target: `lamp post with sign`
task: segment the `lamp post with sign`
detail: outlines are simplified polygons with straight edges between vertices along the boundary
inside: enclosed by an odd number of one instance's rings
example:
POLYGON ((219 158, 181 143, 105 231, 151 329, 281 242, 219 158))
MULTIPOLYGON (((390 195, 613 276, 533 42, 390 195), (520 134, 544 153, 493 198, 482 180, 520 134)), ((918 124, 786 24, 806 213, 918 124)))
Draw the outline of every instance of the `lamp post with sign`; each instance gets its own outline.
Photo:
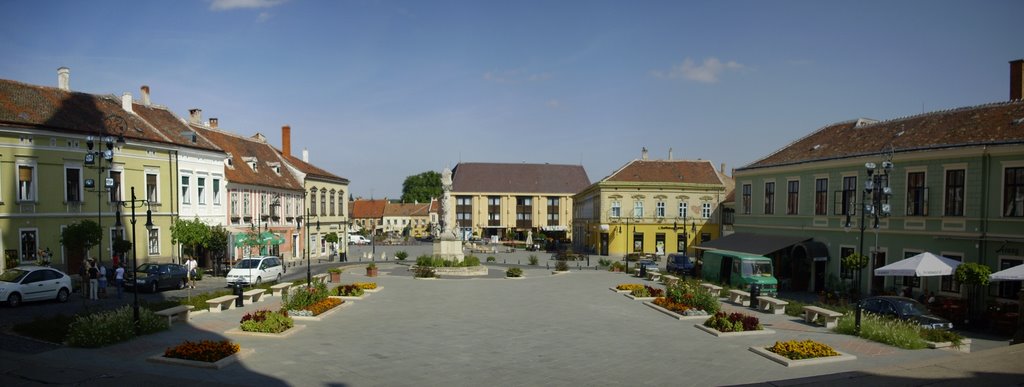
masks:
MULTIPOLYGON (((97 168, 97 180, 86 179, 84 184, 87 189, 93 189, 97 194, 97 216, 98 224, 102 231, 102 196, 104 192, 117 193, 114 179, 108 175, 104 180, 103 175, 106 170, 112 168, 115 144, 122 147, 125 143, 124 136, 119 134, 116 138, 111 136, 96 137, 91 135, 86 137, 87 150, 84 159, 84 165, 97 168), (103 166, 105 160, 108 166, 103 166), (100 146, 100 142, 106 147, 100 146), (99 185, 102 180, 103 186, 99 185)), ((109 115, 104 120, 104 125, 116 132, 123 133, 128 124, 124 118, 117 115, 109 115)), ((98 264, 102 265, 103 250, 102 246, 103 232, 101 232, 98 244, 99 251, 97 259, 98 264)), ((119 197, 111 197, 111 201, 116 201, 119 197)))

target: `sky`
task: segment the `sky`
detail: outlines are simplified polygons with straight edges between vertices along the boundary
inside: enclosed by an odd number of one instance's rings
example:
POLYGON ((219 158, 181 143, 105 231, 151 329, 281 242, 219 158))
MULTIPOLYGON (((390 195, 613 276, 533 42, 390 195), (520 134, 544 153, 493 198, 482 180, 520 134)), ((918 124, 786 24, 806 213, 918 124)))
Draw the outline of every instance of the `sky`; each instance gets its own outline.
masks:
POLYGON ((1009 97, 1009 61, 1024 58, 1023 1, 667 1, 335 0, 29 1, 0 0, 0 78, 56 87, 58 66, 70 67, 72 90, 98 94, 138 94, 141 84, 151 87, 152 101, 186 118, 190 108, 202 108, 203 119, 218 117, 220 128, 243 135, 264 134, 275 147, 281 144, 281 125, 292 127, 292 153, 307 149, 313 164, 350 180, 350 190, 356 197, 398 198, 406 176, 467 162, 542 163, 583 165, 592 183, 604 178, 648 149, 652 159, 699 159, 726 165, 726 171, 747 165, 828 124, 864 117, 883 120, 941 110, 1004 101, 1009 97))

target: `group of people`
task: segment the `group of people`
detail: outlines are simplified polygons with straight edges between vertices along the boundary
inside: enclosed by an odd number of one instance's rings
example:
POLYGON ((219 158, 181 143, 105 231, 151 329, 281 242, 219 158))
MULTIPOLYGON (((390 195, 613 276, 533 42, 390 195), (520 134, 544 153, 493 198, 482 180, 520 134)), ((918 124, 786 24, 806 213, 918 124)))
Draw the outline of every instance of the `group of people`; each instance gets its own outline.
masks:
MULTIPOLYGON (((89 258, 84 263, 86 278, 88 278, 87 291, 90 300, 97 300, 101 297, 105 298, 110 275, 105 265, 99 264, 93 259, 89 258)), ((113 267, 112 277, 115 284, 118 299, 122 299, 125 269, 123 265, 115 260, 113 267)))

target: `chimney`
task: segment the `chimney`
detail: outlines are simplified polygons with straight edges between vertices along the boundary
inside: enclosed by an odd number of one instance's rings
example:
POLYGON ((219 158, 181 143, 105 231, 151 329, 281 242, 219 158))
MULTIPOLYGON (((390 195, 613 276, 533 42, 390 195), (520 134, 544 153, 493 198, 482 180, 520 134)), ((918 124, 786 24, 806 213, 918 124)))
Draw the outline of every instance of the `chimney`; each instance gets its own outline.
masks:
POLYGON ((646 147, 643 147, 642 150, 641 159, 644 160, 648 160, 648 151, 646 147))
POLYGON ((150 90, 149 86, 145 85, 144 85, 140 87, 142 103, 145 106, 150 106, 150 90))
POLYGON ((722 162, 720 165, 720 173, 724 174, 726 169, 726 163, 722 162))
POLYGON ((124 110, 130 113, 133 113, 132 105, 133 101, 133 95, 129 92, 124 92, 121 98, 121 103, 123 110, 124 110))
POLYGON ((1024 59, 1019 59, 1010 62, 1010 100, 1019 100, 1024 99, 1022 95, 1024 92, 1024 59))
POLYGON ((189 110, 190 117, 188 121, 192 124, 200 124, 201 122, 201 109, 195 108, 189 110))
POLYGON ((57 69, 58 79, 58 89, 65 91, 70 91, 69 81, 70 75, 70 69, 66 67, 61 67, 57 69))
POLYGON ((673 150, 670 146, 668 154, 668 160, 671 161, 673 160, 673 150))
POLYGON ((290 135, 291 129, 289 125, 284 125, 281 130, 282 132, 282 152, 286 158, 291 156, 290 149, 290 135))
POLYGON ((211 118, 210 117, 208 126, 211 128, 215 129, 218 128, 219 122, 218 118, 211 118))
POLYGON ((304 147, 302 154, 302 161, 308 163, 309 161, 309 154, 307 149, 305 148, 304 147))

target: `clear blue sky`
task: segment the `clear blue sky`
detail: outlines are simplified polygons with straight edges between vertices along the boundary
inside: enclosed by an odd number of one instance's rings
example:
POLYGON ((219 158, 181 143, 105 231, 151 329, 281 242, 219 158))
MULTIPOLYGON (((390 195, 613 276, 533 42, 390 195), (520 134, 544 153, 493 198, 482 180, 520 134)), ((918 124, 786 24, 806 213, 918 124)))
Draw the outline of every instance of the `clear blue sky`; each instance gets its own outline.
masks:
POLYGON ((203 1, 0 1, 0 78, 56 87, 56 68, 70 67, 72 90, 118 95, 150 85, 154 103, 165 105, 183 118, 193 106, 203 109, 204 118, 217 117, 222 128, 249 136, 260 131, 279 147, 281 125, 291 124, 293 153, 308 147, 313 163, 350 180, 354 195, 398 198, 404 177, 466 161, 582 164, 595 182, 649 148, 652 158, 666 158, 670 147, 676 159, 708 159, 729 169, 748 164, 825 125, 859 117, 885 119, 1008 99, 1009 60, 1024 58, 1024 1, 466 1, 417 1, 209 0, 203 1))

